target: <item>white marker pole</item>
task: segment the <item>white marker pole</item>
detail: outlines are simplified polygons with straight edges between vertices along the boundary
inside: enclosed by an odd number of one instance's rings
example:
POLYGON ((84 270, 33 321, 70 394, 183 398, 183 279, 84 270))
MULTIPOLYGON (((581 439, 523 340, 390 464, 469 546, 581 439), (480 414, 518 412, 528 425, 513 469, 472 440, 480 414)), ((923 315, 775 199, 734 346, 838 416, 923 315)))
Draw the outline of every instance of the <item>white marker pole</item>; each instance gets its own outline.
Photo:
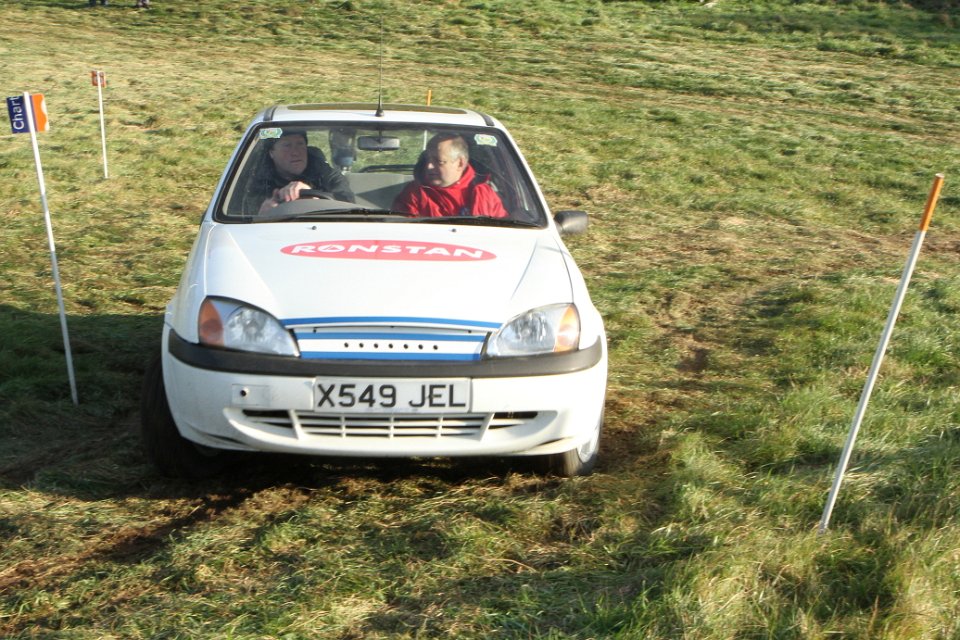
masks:
POLYGON ((72 400, 75 405, 79 405, 70 344, 55 246, 51 219, 46 196, 45 185, 39 151, 31 96, 28 92, 24 92, 27 120, 33 148, 42 205, 44 212, 46 229, 60 317, 60 321, 64 343, 72 400))
POLYGON ((830 519, 845 472, 848 465, 854 444, 860 427, 884 356, 910 280, 943 183, 944 174, 937 174, 931 189, 919 229, 916 234, 879 344, 876 350, 871 367, 856 410, 840 460, 832 487, 820 521, 818 533, 823 534, 828 528, 830 519))
POLYGON ((96 71, 95 74, 98 96, 102 145, 102 153, 104 169, 104 178, 109 178, 108 170, 107 149, 105 131, 105 126, 103 102, 102 88, 105 83, 105 75, 103 71, 96 71))

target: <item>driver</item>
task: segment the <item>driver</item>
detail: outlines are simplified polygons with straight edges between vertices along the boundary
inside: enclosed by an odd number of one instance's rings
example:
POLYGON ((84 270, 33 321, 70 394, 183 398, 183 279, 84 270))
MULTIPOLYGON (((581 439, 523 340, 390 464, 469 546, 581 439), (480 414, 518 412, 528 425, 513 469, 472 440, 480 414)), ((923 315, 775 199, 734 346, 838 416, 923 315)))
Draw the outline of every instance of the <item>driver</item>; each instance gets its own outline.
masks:
POLYGON ((259 212, 263 213, 282 203, 297 200, 304 189, 313 189, 330 192, 335 200, 354 202, 355 198, 345 176, 328 164, 323 154, 318 148, 308 147, 306 131, 298 129, 282 131, 280 137, 263 140, 267 153, 264 159, 264 167, 255 180, 251 192, 260 203, 259 212))

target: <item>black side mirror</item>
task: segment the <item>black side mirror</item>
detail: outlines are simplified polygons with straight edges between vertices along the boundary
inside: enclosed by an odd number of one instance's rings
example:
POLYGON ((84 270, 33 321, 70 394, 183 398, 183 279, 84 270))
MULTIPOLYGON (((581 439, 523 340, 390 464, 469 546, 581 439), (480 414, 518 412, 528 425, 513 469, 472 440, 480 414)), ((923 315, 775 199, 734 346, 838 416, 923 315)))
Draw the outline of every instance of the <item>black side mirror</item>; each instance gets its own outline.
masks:
POLYGON ((561 235, 574 235, 583 233, 587 230, 588 224, 588 216, 586 212, 578 210, 566 210, 557 212, 553 217, 559 229, 561 235))

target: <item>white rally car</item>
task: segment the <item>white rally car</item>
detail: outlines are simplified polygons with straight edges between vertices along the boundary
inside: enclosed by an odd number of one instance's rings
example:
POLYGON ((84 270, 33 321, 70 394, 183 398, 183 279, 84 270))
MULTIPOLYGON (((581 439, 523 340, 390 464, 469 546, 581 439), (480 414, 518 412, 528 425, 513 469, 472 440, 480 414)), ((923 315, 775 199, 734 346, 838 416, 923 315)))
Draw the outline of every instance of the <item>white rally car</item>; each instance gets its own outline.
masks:
POLYGON ((575 210, 551 214, 525 160, 505 128, 495 118, 465 109, 400 105, 312 104, 268 108, 255 117, 234 153, 205 214, 176 293, 166 309, 161 354, 146 372, 142 402, 142 436, 148 456, 165 476, 201 477, 219 471, 235 451, 254 451, 377 458, 392 457, 531 456, 553 473, 566 476, 589 473, 597 462, 607 374, 607 350, 602 319, 590 299, 584 280, 559 236, 586 229, 586 214, 575 210), (445 211, 443 173, 458 170, 463 169, 457 208, 445 211))

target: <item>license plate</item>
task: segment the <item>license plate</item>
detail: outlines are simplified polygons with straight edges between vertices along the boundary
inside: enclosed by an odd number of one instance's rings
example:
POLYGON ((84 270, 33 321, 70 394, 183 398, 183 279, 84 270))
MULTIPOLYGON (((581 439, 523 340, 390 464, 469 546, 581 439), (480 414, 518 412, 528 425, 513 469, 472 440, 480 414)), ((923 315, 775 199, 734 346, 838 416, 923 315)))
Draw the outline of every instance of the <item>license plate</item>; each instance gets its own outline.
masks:
POLYGON ((316 378, 314 385, 314 408, 319 412, 354 413, 464 413, 470 411, 470 379, 425 380, 421 379, 376 379, 316 378))

